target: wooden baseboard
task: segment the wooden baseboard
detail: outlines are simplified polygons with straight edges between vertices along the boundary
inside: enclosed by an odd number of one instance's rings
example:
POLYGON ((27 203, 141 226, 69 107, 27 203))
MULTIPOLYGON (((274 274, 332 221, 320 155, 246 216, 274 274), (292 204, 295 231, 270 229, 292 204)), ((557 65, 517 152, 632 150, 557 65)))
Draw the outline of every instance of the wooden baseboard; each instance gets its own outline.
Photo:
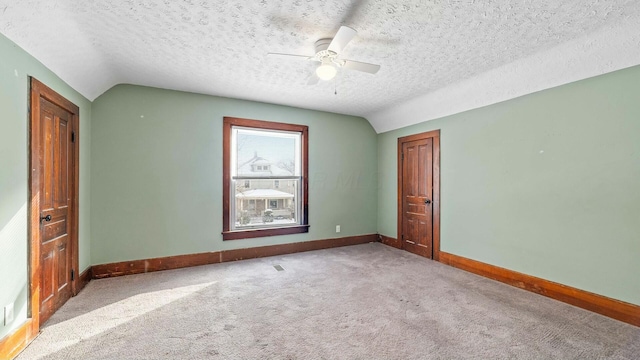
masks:
POLYGON ((495 280, 557 300, 636 326, 640 326, 640 306, 614 299, 565 285, 510 270, 448 253, 440 252, 440 262, 479 275, 495 280))
POLYGON ((205 253, 182 255, 120 262, 95 265, 92 266, 93 279, 97 279, 150 272, 182 268, 187 267, 211 264, 220 263, 220 252, 211 252, 205 253))
POLYGON ((84 289, 84 288, 90 281, 93 277, 92 271, 92 267, 90 266, 84 271, 79 275, 78 282, 78 287, 77 291, 78 293, 84 289))
POLYGON ((27 319, 27 321, 12 333, 6 336, 2 339, 0 339, 0 359, 11 359, 18 355, 36 336, 39 333, 34 328, 32 319, 27 319))
POLYGON ((395 248, 400 249, 402 248, 402 244, 401 241, 395 238, 390 237, 383 235, 379 235, 380 241, 380 242, 384 244, 395 248))
POLYGON ((95 265, 92 268, 93 278, 97 279, 150 272, 226 262, 240 260, 287 254, 367 243, 378 240, 375 234, 365 235, 296 243, 231 250, 156 258, 95 265))
POLYGON ((233 250, 221 251, 221 262, 225 262, 239 260, 256 258, 280 255, 317 250, 362 244, 377 241, 377 235, 374 234, 364 235, 314 241, 286 244, 267 246, 233 250))

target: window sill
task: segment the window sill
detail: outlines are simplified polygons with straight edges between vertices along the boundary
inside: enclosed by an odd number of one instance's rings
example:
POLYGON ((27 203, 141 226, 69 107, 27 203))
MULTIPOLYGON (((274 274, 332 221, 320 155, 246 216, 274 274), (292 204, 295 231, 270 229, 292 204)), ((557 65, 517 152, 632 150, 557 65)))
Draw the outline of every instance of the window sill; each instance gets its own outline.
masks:
POLYGON ((299 233, 307 233, 309 230, 309 225, 296 225, 298 226, 293 226, 276 228, 245 230, 226 231, 222 232, 223 240, 233 240, 254 238, 263 237, 282 235, 294 234, 299 233))

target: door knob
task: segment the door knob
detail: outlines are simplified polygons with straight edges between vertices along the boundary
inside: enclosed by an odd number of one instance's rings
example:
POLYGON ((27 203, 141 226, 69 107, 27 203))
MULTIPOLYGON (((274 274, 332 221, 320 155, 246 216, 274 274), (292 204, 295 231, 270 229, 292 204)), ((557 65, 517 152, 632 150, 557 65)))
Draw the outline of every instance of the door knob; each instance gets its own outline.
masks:
POLYGON ((40 222, 46 221, 47 222, 51 221, 52 218, 51 215, 46 215, 48 216, 42 217, 40 218, 40 222))
POLYGON ((431 200, 429 199, 425 199, 424 202, 425 204, 429 205, 431 202, 431 200))

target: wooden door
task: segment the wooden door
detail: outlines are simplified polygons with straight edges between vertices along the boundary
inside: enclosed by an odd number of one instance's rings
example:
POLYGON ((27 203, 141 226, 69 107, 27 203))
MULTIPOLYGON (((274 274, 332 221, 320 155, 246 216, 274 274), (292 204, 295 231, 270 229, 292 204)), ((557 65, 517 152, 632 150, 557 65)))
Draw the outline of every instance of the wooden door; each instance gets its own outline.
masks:
MULTIPOLYGON (((34 211, 38 216, 31 221, 38 222, 31 227, 36 231, 34 245, 38 246, 38 251, 32 251, 32 257, 37 257, 39 274, 33 274, 39 278, 39 322, 43 323, 74 294, 76 288, 72 284, 77 258, 77 217, 76 213, 77 183, 76 176, 77 164, 75 136, 77 118, 74 113, 53 102, 60 96, 47 96, 42 92, 37 95, 32 122, 32 157, 38 161, 33 161, 32 196, 37 202, 34 211)), ((36 90, 51 90, 38 83, 36 90)))
POLYGON ((440 145, 439 130, 398 138, 398 239, 403 249, 428 258, 438 260, 440 249, 440 188, 439 167, 440 145))
POLYGON ((402 204, 403 209, 402 232, 402 239, 403 248, 418 255, 432 258, 432 235, 433 213, 432 209, 433 201, 433 140, 429 138, 402 143, 402 167, 403 175, 402 204))

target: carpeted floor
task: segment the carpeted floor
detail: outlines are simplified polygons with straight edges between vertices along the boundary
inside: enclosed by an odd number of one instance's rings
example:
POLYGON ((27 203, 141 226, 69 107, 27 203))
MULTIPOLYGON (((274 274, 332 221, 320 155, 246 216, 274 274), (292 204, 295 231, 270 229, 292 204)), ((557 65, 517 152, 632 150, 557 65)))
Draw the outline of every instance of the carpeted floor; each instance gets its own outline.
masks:
POLYGON ((581 309, 452 268, 378 243, 363 245, 93 281, 77 296, 60 309, 44 327, 39 337, 20 355, 20 359, 407 359, 640 359, 640 329, 581 309), (273 265, 281 265, 285 270, 277 271, 273 265))

